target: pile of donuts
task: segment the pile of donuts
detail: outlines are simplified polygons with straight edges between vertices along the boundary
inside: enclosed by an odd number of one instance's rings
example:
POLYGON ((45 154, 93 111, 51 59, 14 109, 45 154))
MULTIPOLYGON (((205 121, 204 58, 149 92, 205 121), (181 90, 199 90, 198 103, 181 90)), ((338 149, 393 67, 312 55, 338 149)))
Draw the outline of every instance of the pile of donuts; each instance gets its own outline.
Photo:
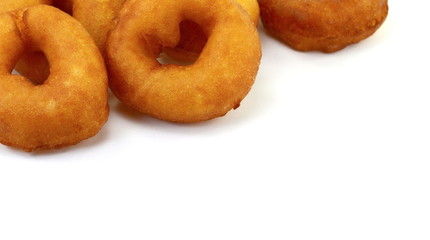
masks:
POLYGON ((261 56, 261 48, 257 27, 260 20, 268 33, 292 48, 301 51, 335 52, 370 36, 383 24, 388 12, 387 0, 0 0, 0 143, 27 151, 55 149, 76 144, 97 134, 106 122, 109 115, 108 95, 110 90, 121 102, 142 113, 166 121, 184 123, 204 121, 223 116, 233 109, 237 108, 253 86, 259 67, 261 56), (160 54, 177 61, 190 64, 159 63, 160 54), (14 68, 20 75, 13 74, 14 68))

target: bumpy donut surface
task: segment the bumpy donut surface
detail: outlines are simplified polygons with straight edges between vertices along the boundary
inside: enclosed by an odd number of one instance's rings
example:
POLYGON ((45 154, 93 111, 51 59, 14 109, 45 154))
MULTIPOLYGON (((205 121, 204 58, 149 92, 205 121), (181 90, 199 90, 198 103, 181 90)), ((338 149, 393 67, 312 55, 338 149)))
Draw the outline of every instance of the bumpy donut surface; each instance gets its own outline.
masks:
POLYGON ((58 9, 44 5, 40 5, 7 13, 0 15, 0 81, 0 143, 30 151, 46 149, 53 149, 76 144, 97 134, 107 120, 109 110, 107 101, 108 87, 106 70, 103 59, 91 37, 79 22, 58 9), (50 75, 44 83, 34 83, 22 76, 11 74, 17 60, 28 49, 43 52, 47 58, 51 68, 50 75))
POLYGON ((237 4, 230 0, 185 0, 181 1, 173 0, 128 0, 119 14, 115 28, 110 32, 107 42, 107 62, 111 89, 116 96, 125 103, 141 112, 160 119, 175 122, 198 122, 222 116, 231 110, 237 108, 242 100, 251 89, 258 71, 261 55, 261 48, 258 33, 249 16, 245 15, 237 4), (171 64, 162 65, 156 60, 163 48, 176 46, 180 39, 180 24, 185 19, 192 20, 200 26, 208 37, 208 41, 199 58, 192 65, 186 66, 171 64))
MULTIPOLYGON (((164 50, 166 54, 176 60, 181 61, 191 62, 196 60, 203 49, 207 41, 207 37, 199 25, 192 21, 186 20, 180 23, 181 38, 177 46, 173 48, 167 48, 164 50)), ((259 6, 256 0, 235 0, 249 15, 256 26, 258 25, 260 17, 260 11, 259 6)))
POLYGON ((388 0, 286 0, 258 0, 261 11, 261 18, 264 26, 268 32, 294 49, 301 51, 311 51, 334 52, 342 49, 351 44, 357 43, 373 34, 382 24, 386 18, 388 13, 388 0))

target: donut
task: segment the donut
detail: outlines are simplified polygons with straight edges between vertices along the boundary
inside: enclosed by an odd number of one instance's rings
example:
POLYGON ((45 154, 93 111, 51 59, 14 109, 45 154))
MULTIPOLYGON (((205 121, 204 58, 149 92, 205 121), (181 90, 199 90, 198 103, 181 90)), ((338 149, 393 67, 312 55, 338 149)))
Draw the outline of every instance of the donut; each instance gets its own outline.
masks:
MULTIPOLYGON (((101 52, 104 56, 106 38, 108 32, 113 25, 113 21, 125 1, 126 0, 52 0, 52 5, 58 8, 72 16, 81 23, 90 34, 101 52)), ((43 82, 49 74, 49 68, 45 56, 39 52, 26 52, 17 63, 16 68, 17 72, 29 78, 35 82, 43 82)))
MULTIPOLYGON (((181 38, 177 46, 173 48, 166 48, 164 51, 168 56, 174 59, 179 61, 192 62, 196 60, 202 51, 207 41, 207 38, 204 33, 201 27, 193 21, 186 20, 182 22, 181 21, 180 26, 181 38)), ((259 6, 256 0, 236 0, 241 6, 250 16, 256 27, 258 25, 260 16, 259 10, 259 6)))
POLYGON ((0 13, 2 13, 15 10, 21 8, 29 7, 30 6, 40 4, 51 4, 52 2, 52 0, 1 0, 0 3, 0 13))
POLYGON ((257 30, 248 15, 244 13, 236 3, 230 0, 160 0, 156 1, 148 0, 128 0, 120 12, 115 26, 108 36, 106 58, 110 80, 110 87, 113 93, 123 102, 135 109, 150 116, 166 121, 186 123, 203 121, 223 116, 231 110, 239 107, 241 101, 251 89, 258 71, 261 57, 261 46, 257 30), (199 58, 191 65, 185 66, 173 64, 160 64, 157 60, 164 47, 175 47, 180 39, 179 24, 186 19, 197 23, 208 37, 208 41, 199 58))
POLYGON ((29 151, 55 149, 76 144, 97 134, 107 120, 109 111, 107 74, 103 59, 90 35, 77 21, 58 9, 45 5, 38 5, 33 7, 13 11, 0 15, 0 80, 0 143, 29 151), (17 60, 28 49, 35 51, 41 51, 47 57, 51 71, 49 76, 44 83, 35 83, 22 76, 11 74, 17 60))
POLYGON ((388 4, 387 0, 339 0, 335 1, 331 0, 257 0, 260 6, 262 22, 265 28, 270 34, 279 39, 295 50, 302 51, 319 51, 328 53, 340 50, 351 44, 357 43, 373 34, 382 24, 386 18, 388 13, 388 4))

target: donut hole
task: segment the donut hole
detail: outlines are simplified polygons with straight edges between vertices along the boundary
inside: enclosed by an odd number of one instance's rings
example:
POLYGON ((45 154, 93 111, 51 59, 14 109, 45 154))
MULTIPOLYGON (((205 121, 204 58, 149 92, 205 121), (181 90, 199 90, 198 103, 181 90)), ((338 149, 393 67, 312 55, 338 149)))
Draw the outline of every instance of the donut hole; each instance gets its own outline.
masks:
POLYGON ((157 59, 158 62, 162 65, 170 65, 170 64, 182 66, 186 66, 193 65, 197 59, 198 58, 189 60, 179 59, 174 57, 173 58, 171 53, 170 55, 170 50, 167 50, 167 48, 165 48, 162 53, 161 53, 157 59))
POLYGON ((50 68, 49 63, 44 53, 40 51, 34 52, 27 52, 22 55, 17 62, 15 66, 15 70, 20 74, 25 77, 31 82, 36 85, 43 85, 48 78, 50 74, 50 68))
POLYGON ((199 57, 204 48, 206 44, 208 39, 205 33, 200 25, 195 22, 191 20, 185 20, 179 23, 180 31, 180 39, 177 45, 173 48, 164 48, 158 60, 161 64, 172 64, 181 65, 185 66, 194 64, 199 57))

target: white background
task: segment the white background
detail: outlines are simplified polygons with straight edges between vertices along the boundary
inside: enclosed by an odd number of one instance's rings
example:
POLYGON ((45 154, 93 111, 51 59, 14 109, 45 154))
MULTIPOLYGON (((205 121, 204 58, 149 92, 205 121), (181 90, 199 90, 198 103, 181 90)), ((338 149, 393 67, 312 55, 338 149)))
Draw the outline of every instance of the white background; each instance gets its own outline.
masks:
POLYGON ((185 239, 189 240, 226 239, 331 239, 415 239, 430 239, 430 57, 429 3, 425 1, 391 0, 389 18, 376 34, 359 44, 333 54, 296 52, 266 35, 260 26, 263 54, 260 71, 253 89, 239 109, 220 119, 192 125, 181 125, 163 122, 141 115, 120 104, 112 97, 110 119, 99 135, 76 146, 53 152, 27 153, 0 145, 0 240, 29 239, 33 240, 104 239, 185 239))

